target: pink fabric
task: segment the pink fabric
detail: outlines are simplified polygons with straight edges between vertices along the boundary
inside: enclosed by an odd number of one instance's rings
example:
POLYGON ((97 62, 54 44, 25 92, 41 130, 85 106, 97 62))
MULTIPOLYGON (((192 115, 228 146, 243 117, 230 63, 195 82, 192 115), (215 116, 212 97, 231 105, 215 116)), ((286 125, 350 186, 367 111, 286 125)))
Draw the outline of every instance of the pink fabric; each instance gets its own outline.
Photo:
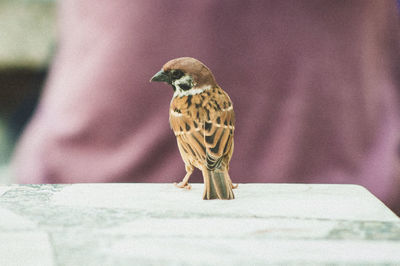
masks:
MULTIPOLYGON (((400 208, 400 188, 398 147, 400 138, 399 97, 399 21, 395 1, 356 0, 350 1, 230 1, 224 1, 102 0, 64 0, 59 7, 60 36, 59 49, 41 102, 16 151, 13 164, 20 183, 124 182, 178 182, 184 175, 184 166, 179 154, 175 138, 168 124, 168 109, 173 90, 164 84, 150 84, 149 79, 167 61, 175 57, 192 56, 204 62, 212 69, 218 82, 231 96, 237 116, 237 129, 235 133, 235 150, 231 165, 231 176, 234 182, 278 182, 351 183, 365 186, 393 208, 400 208)), ((202 182, 201 175, 198 171, 191 181, 202 182)))

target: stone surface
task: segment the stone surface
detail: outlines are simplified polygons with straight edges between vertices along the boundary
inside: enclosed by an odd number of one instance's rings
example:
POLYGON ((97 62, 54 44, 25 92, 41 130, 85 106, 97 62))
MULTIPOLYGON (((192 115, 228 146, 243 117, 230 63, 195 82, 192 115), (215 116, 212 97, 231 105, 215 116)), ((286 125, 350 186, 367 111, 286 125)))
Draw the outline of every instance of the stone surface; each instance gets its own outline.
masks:
POLYGON ((23 216, 17 215, 11 211, 3 208, 0 208, 0 218, 1 216, 0 225, 0 230, 30 230, 35 229, 36 225, 33 221, 25 218, 23 216))
POLYGON ((0 185, 0 197, 5 193, 13 187, 11 186, 4 186, 0 185))
POLYGON ((28 231, 22 230, 20 231, 0 232, 0 265, 9 266, 19 266, 23 265, 36 266, 47 266, 56 265, 53 259, 54 257, 53 252, 47 233, 38 231, 28 231))
POLYGON ((172 184, 76 184, 72 185, 60 185, 0 186, 0 217, 6 219, 0 223, 0 265, 16 265, 30 256, 35 263, 43 260, 41 265, 220 265, 311 264, 400 265, 400 219, 362 187, 349 185, 255 184, 241 184, 235 192, 236 199, 231 201, 205 201, 201 199, 203 186, 195 183, 190 191, 177 189, 172 184))
POLYGON ((302 218, 373 220, 390 221, 399 219, 364 188, 356 185, 333 185, 277 184, 271 184, 267 186, 260 184, 245 184, 246 190, 238 189, 235 194, 236 201, 202 201, 203 185, 194 185, 191 191, 183 190, 177 191, 174 186, 155 184, 142 184, 138 186, 126 186, 119 184, 98 184, 88 189, 88 185, 78 184, 67 188, 53 197, 53 204, 69 206, 82 206, 114 208, 132 208, 145 212, 149 211, 163 213, 175 212, 188 215, 219 215, 240 216, 277 217, 290 215, 291 217, 302 218), (152 193, 153 188, 157 193, 152 193))

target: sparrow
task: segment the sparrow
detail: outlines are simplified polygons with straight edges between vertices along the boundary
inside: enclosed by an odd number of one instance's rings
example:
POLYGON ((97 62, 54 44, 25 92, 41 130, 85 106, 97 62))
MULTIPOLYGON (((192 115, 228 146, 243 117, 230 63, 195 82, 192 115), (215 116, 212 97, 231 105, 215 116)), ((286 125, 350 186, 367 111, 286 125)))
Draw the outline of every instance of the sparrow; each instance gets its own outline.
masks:
POLYGON ((232 189, 238 186, 233 184, 228 173, 230 161, 233 153, 234 143, 235 116, 231 99, 228 95, 217 83, 210 69, 198 60, 190 57, 181 57, 169 61, 151 78, 150 82, 165 82, 173 87, 173 95, 169 110, 169 119, 170 125, 177 139, 178 148, 185 165, 186 174, 181 182, 175 185, 181 188, 190 189, 189 179, 195 168, 199 169, 203 173, 204 187, 203 199, 235 199, 232 189))

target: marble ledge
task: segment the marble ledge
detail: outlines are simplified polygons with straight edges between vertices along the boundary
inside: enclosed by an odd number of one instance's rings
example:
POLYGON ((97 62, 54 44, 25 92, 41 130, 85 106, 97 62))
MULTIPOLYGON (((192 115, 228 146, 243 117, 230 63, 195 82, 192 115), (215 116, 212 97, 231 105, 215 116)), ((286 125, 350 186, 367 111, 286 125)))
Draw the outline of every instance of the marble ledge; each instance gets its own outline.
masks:
POLYGON ((205 201, 201 199, 203 186, 195 183, 190 191, 177 189, 171 184, 75 184, 71 185, 54 185, 0 186, 0 265, 20 265, 24 261, 31 261, 31 265, 214 265, 217 260, 220 265, 311 264, 316 265, 336 264, 375 265, 400 265, 400 219, 363 187, 351 185, 260 184, 241 184, 235 192, 236 199, 231 201, 205 201))
POLYGON ((172 212, 186 213, 192 215, 227 215, 231 217, 257 216, 262 217, 280 217, 357 220, 399 221, 399 218, 365 188, 355 185, 318 185, 296 184, 241 184, 238 190, 235 190, 236 199, 232 201, 202 201, 203 184, 193 184, 192 190, 178 190, 170 184, 75 184, 75 185, 63 187, 62 191, 53 195, 52 204, 63 206, 80 206, 106 208, 138 209, 148 211, 165 213, 172 212))

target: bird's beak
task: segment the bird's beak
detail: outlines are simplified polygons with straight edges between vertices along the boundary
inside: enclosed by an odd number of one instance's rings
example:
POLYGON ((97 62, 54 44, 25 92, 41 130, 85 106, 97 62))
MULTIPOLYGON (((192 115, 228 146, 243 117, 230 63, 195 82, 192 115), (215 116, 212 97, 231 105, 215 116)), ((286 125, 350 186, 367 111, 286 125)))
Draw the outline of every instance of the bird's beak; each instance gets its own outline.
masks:
POLYGON ((151 79, 150 82, 166 82, 170 84, 171 82, 169 75, 162 70, 161 70, 155 74, 151 79))

